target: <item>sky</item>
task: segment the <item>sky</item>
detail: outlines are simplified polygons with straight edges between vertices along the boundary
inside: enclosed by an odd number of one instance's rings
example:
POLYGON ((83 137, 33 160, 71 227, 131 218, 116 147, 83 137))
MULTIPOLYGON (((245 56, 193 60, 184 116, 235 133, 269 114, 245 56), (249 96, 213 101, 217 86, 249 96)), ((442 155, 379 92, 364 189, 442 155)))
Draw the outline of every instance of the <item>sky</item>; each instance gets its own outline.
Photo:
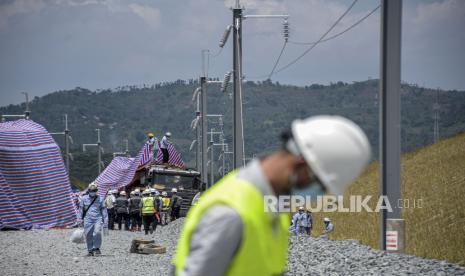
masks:
MULTIPOLYGON (((180 79, 198 78, 202 73, 201 51, 207 48, 210 52, 208 71, 210 77, 221 77, 232 68, 232 38, 220 52, 218 43, 227 25, 231 23, 233 0, 0 0, 0 106, 25 101, 21 91, 27 91, 31 97, 44 95, 54 91, 81 87, 94 90, 118 87, 124 85, 140 85, 180 79)), ((465 0, 404 0, 403 9, 402 52, 402 81, 434 88, 465 90, 465 0)), ((306 85, 314 83, 326 84, 338 81, 361 81, 379 76, 379 9, 355 28, 336 38, 318 45, 294 65, 272 76, 272 80, 287 84, 306 85)), ((318 40, 351 4, 353 0, 240 0, 246 14, 289 14, 290 42, 310 42, 318 40)), ((283 19, 249 19, 243 21, 243 72, 247 80, 255 80, 270 73, 284 42, 282 33, 283 19)), ((352 9, 327 36, 339 33, 376 8, 379 2, 374 0, 359 0, 352 9)), ((278 69, 302 53, 310 46, 287 43, 278 69)))

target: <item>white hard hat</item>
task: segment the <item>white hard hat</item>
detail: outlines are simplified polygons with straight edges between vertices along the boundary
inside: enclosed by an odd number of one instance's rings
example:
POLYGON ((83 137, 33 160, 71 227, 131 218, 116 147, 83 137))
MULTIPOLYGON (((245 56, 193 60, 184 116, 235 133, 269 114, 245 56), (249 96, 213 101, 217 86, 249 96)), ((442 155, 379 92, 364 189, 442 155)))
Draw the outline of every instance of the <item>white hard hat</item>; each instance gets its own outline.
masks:
POLYGON ((176 193, 177 193, 177 189, 176 188, 172 188, 171 192, 176 193))
POLYGON ((144 195, 150 194, 150 193, 149 189, 145 189, 142 193, 144 195))
POLYGON ((131 191, 130 193, 131 195, 135 195, 135 191, 131 191))
POLYGON ((126 192, 125 191, 121 191, 120 194, 120 195, 125 196, 126 194, 126 192))
POLYGON ((300 206, 302 207, 299 207, 299 211, 304 211, 304 207, 300 206))
POLYGON ((371 152, 368 138, 360 127, 351 121, 343 117, 337 116, 316 116, 301 120, 295 120, 292 124, 292 129, 293 137, 299 152, 304 158, 309 166, 329 192, 336 195, 341 195, 350 183, 357 178, 370 160, 371 152))
POLYGON ((118 191, 114 189, 114 190, 109 191, 113 194, 117 194, 118 192, 118 191))
POLYGON ((167 196, 167 192, 165 191, 163 191, 162 194, 162 196, 167 196))
POLYGON ((165 136, 170 137, 171 137, 172 133, 171 135, 171 132, 166 132, 165 136))
POLYGON ((324 222, 330 222, 331 220, 327 217, 325 217, 324 220, 324 222))
POLYGON ((140 193, 140 189, 135 189, 134 192, 136 193, 140 193))
POLYGON ((88 190, 97 190, 98 189, 96 184, 93 182, 88 185, 88 190))
POLYGON ((148 189, 150 190, 150 193, 154 193, 157 191, 153 188, 148 189))

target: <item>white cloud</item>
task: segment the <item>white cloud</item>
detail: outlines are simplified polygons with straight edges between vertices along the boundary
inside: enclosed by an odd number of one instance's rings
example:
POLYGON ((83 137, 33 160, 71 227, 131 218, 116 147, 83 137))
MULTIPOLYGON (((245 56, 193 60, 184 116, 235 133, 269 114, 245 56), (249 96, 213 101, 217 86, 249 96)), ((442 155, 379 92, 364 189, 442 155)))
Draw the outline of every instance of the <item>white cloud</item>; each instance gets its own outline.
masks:
POLYGON ((32 12, 37 12, 41 10, 45 5, 44 1, 40 0, 15 0, 10 3, 0 5, 0 30, 4 29, 8 26, 8 22, 10 18, 16 15, 20 14, 24 14, 32 12))
POLYGON ((156 29, 158 28, 161 22, 161 14, 159 10, 155 8, 149 6, 136 4, 130 4, 129 7, 133 12, 144 20, 151 28, 156 29))

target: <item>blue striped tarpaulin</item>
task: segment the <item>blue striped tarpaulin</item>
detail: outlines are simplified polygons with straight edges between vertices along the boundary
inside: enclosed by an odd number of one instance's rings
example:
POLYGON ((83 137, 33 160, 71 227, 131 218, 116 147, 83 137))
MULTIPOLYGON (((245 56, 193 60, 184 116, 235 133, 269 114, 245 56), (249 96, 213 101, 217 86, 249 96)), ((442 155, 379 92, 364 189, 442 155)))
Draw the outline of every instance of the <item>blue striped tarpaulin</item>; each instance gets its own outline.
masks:
MULTIPOLYGON (((169 165, 173 165, 181 168, 185 168, 185 163, 183 162, 181 154, 179 153, 171 143, 168 143, 167 146, 169 154, 169 158, 168 163, 169 165)), ((159 163, 163 163, 163 154, 161 150, 159 150, 157 155, 157 162, 159 163)), ((159 149, 160 147, 160 141, 159 143, 159 149)))
POLYGON ((6 228, 23 229, 38 228, 65 227, 74 225, 76 220, 76 212, 71 195, 72 190, 59 148, 51 136, 44 127, 30 120, 21 120, 0 123, 0 229, 6 228))
POLYGON ((98 194, 101 196, 105 196, 109 190, 118 189, 127 185, 131 182, 135 175, 136 171, 139 166, 140 162, 140 153, 139 156, 135 158, 131 158, 123 157, 119 156, 114 158, 111 162, 100 175, 96 178, 95 183, 98 188, 98 194))
MULTIPOLYGON (((138 169, 152 163, 153 158, 152 154, 152 150, 148 144, 145 144, 136 158, 129 158, 120 156, 113 158, 112 162, 108 165, 102 173, 98 176, 94 182, 98 187, 98 192, 100 196, 105 196, 109 190, 115 189, 119 189, 126 186, 131 183, 138 169)), ((182 168, 184 167, 184 163, 182 160, 181 155, 177 152, 172 144, 168 144, 168 148, 170 155, 169 164, 178 166, 182 168)), ((158 151, 158 163, 162 163, 163 158, 162 157, 161 151, 158 151)))

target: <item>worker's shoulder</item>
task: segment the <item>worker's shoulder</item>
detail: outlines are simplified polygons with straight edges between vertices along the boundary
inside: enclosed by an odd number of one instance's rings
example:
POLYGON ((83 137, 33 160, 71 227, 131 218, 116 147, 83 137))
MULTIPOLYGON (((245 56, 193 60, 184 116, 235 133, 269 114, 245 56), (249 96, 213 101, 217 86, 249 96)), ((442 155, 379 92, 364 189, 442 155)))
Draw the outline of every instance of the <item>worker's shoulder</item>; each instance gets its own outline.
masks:
POLYGON ((201 228, 209 228, 213 227, 217 230, 224 229, 238 229, 238 230, 242 229, 242 219, 239 213, 233 208, 229 206, 222 204, 216 204, 211 206, 204 211, 200 216, 198 227, 201 228))

